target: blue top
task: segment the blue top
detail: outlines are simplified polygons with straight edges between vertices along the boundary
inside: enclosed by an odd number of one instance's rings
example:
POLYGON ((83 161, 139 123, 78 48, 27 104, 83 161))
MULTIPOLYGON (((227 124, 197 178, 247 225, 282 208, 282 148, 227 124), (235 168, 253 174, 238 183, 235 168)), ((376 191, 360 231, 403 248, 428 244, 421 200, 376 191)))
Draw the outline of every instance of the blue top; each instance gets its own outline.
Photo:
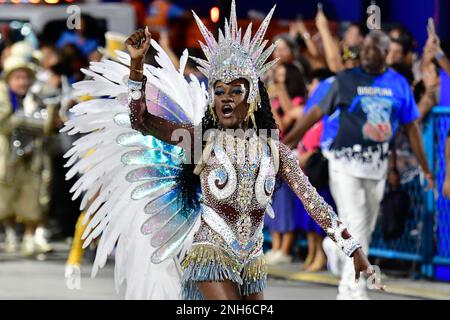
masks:
MULTIPOLYGON (((336 135, 339 123, 338 121, 340 110, 338 109, 331 115, 325 115, 322 120, 323 120, 323 130, 321 138, 321 150, 328 150, 336 135)), ((305 104, 304 113, 308 112, 312 107, 319 104, 322 99, 324 99, 330 88, 335 79, 335 75, 320 82, 307 100, 305 104)))
POLYGON ((399 124, 404 125, 412 122, 419 117, 419 112, 409 85, 404 77, 390 68, 381 74, 377 75, 367 73, 360 67, 339 73, 325 97, 319 102, 319 106, 325 114, 332 115, 336 110, 340 109, 339 124, 334 140, 331 144, 329 153, 330 165, 334 169, 361 178, 382 179, 386 173, 389 144, 399 124))
POLYGON ((60 37, 57 42, 56 46, 59 48, 63 47, 68 44, 73 44, 81 51, 84 56, 88 56, 89 54, 95 50, 96 50, 99 45, 99 43, 94 39, 81 39, 75 32, 71 31, 65 31, 60 37))

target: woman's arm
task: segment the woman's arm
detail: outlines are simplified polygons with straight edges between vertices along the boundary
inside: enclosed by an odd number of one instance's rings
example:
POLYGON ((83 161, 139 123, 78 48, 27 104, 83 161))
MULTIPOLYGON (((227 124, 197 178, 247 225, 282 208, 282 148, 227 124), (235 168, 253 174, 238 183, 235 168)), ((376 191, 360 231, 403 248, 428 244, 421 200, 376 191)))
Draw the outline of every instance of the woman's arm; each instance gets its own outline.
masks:
POLYGON ((173 145, 178 145, 180 141, 175 141, 171 138, 175 130, 186 130, 186 134, 190 135, 190 144, 184 147, 191 147, 194 142, 193 136, 194 128, 190 125, 184 125, 175 123, 149 113, 146 106, 145 93, 146 79, 143 73, 143 69, 145 56, 150 46, 151 35, 147 28, 135 31, 126 41, 126 45, 131 58, 129 82, 128 84, 129 92, 129 97, 128 101, 130 109, 130 119, 132 128, 146 135, 151 135, 160 140, 173 145))
POLYGON ((279 149, 280 169, 279 173, 284 181, 288 184, 294 193, 299 197, 308 213, 321 227, 338 245, 344 252, 347 256, 351 257, 356 250, 362 246, 349 234, 346 228, 341 222, 334 211, 318 193, 314 187, 310 183, 307 177, 300 168, 296 157, 288 147, 282 143, 279 143, 279 149))
POLYGON ((328 21, 323 12, 319 10, 316 16, 316 25, 323 42, 325 54, 326 61, 330 70, 336 73, 343 70, 344 66, 341 57, 339 48, 337 44, 333 38, 330 30, 328 25, 328 21))
POLYGON ((178 145, 182 141, 173 139, 173 133, 177 130, 185 130, 186 134, 190 136, 190 143, 185 147, 193 146, 194 126, 187 124, 179 124, 151 114, 147 111, 145 93, 146 78, 144 75, 141 82, 130 80, 129 83, 129 103, 131 127, 145 135, 151 135, 160 140, 173 145, 178 145), (139 92, 138 99, 132 99, 136 96, 136 92, 139 92))
POLYGON ((418 103, 419 112, 420 112, 419 122, 422 122, 426 117, 431 110, 436 104, 436 88, 426 88, 424 93, 418 103))
POLYGON ((306 132, 311 128, 325 115, 318 105, 316 105, 307 112, 296 122, 294 126, 289 132, 282 142, 293 148, 297 145, 299 141, 303 138, 306 132))
POLYGON ((277 94, 280 104, 281 109, 282 109, 285 114, 289 113, 292 108, 293 108, 293 104, 288 92, 286 86, 284 82, 280 83, 277 83, 276 86, 277 94))
POLYGON ((290 96, 287 90, 286 83, 286 69, 283 65, 279 65, 276 69, 273 75, 274 81, 271 88, 273 93, 277 96, 279 100, 279 104, 284 114, 287 114, 293 107, 292 101, 290 96))
MULTIPOLYGON (((283 179, 297 195, 300 199, 309 215, 315 220, 328 235, 343 251, 347 256, 355 258, 353 260, 355 275, 355 280, 358 281, 360 277, 360 273, 363 272, 372 279, 380 280, 374 277, 375 272, 363 251, 361 246, 350 234, 347 229, 341 222, 333 210, 316 191, 300 168, 295 155, 291 151, 288 147, 281 143, 279 145, 280 174, 283 179)), ((378 280, 373 286, 378 289, 384 290, 384 286, 378 280)))
POLYGON ((310 55, 314 58, 318 58, 320 57, 320 53, 316 45, 312 39, 312 37, 303 21, 297 21, 295 24, 296 31, 298 31, 304 41, 308 51, 310 55))
POLYGON ((293 103, 293 107, 287 114, 286 113, 282 119, 282 127, 280 127, 281 131, 283 131, 291 127, 294 123, 300 119, 303 113, 303 107, 296 103, 293 103))
POLYGON ((424 52, 423 56, 422 67, 426 67, 429 64, 431 64, 433 59, 436 59, 440 67, 450 76, 450 61, 445 54, 441 47, 439 38, 436 34, 432 34, 428 33, 428 38, 424 47, 424 52))

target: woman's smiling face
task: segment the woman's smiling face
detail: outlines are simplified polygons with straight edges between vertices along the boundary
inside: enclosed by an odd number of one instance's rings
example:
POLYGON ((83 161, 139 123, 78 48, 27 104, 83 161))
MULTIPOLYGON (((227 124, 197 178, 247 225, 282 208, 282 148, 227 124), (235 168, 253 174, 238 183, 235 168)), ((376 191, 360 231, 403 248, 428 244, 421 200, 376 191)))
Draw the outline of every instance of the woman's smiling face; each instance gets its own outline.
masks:
POLYGON ((243 128, 247 115, 249 107, 247 100, 249 92, 249 85, 248 81, 242 78, 239 78, 227 84, 221 81, 217 81, 214 85, 214 100, 215 112, 218 118, 220 125, 225 129, 234 129, 243 128))

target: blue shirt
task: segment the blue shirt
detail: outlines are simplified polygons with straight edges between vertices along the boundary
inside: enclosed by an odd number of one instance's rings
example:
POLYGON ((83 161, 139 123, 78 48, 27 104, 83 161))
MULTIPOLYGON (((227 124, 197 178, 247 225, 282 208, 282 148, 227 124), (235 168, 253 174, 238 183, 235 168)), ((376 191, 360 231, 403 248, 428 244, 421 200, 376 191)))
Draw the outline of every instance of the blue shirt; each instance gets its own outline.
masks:
MULTIPOLYGON (((339 123, 338 121, 340 110, 338 109, 331 115, 325 115, 322 120, 323 122, 323 130, 321 138, 321 149, 324 150, 329 149, 336 135, 339 123)), ((326 95, 330 89, 335 79, 335 75, 320 82, 305 103, 305 107, 304 112, 308 112, 312 107, 319 104, 321 100, 325 98, 326 95)))
POLYGON ((399 125, 405 125, 414 121, 419 117, 419 112, 410 87, 405 78, 390 68, 380 75, 369 74, 359 67, 339 73, 325 97, 319 102, 319 106, 325 114, 332 115, 336 110, 340 109, 339 120, 339 125, 334 139, 327 154, 332 170, 336 170, 356 177, 374 179, 381 179, 386 175, 389 143, 399 125))
POLYGON ((95 50, 96 50, 99 44, 98 44, 97 40, 93 39, 86 39, 84 40, 80 39, 78 35, 74 32, 69 31, 65 31, 61 36, 57 42, 56 46, 59 48, 63 47, 68 44, 72 44, 76 46, 82 53, 86 57, 95 50))

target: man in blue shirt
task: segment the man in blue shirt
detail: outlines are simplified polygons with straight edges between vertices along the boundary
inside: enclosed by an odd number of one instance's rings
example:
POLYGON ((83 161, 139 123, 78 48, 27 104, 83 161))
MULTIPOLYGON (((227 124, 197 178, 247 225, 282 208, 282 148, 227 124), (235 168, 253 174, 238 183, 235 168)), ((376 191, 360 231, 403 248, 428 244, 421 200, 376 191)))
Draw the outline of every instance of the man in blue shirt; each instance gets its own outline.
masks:
MULTIPOLYGON (((412 148, 428 181, 429 187, 434 187, 433 176, 428 167, 421 135, 416 121, 420 115, 409 85, 401 75, 386 67, 385 60, 390 44, 388 36, 380 31, 372 31, 365 39, 360 53, 362 66, 344 71, 337 75, 326 96, 299 121, 284 141, 287 145, 294 145, 303 137, 304 133, 325 115, 330 115, 339 110, 339 127, 328 151, 324 153, 329 161, 330 188, 342 222, 347 225, 349 230, 360 242, 364 251, 368 252, 371 237, 384 193, 388 164, 389 144, 398 125, 405 126, 412 148)), ((368 299, 364 281, 354 283, 354 270, 351 261, 344 264, 339 287, 338 299, 368 299)))

